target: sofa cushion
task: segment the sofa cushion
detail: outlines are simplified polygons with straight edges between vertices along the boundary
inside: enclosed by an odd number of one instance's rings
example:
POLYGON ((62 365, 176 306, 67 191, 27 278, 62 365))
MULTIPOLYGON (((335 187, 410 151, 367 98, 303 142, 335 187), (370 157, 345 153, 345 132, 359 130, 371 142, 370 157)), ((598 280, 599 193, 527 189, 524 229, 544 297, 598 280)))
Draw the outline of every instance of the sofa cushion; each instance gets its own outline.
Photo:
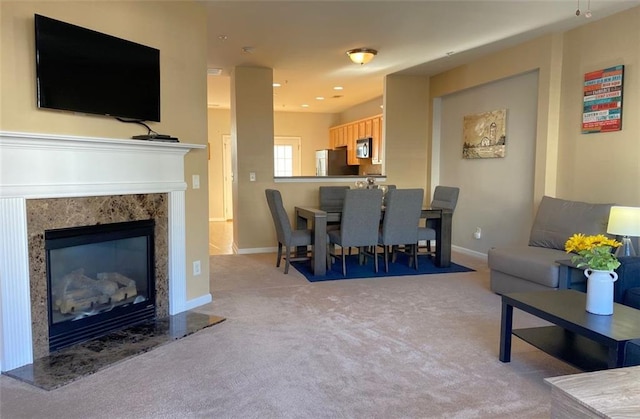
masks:
POLYGON ((635 308, 640 309, 640 287, 635 287, 637 288, 631 288, 627 290, 626 291, 624 298, 624 304, 635 308))
POLYGON ((564 246, 569 237, 575 233, 582 233, 586 235, 606 233, 610 208, 615 204, 595 204, 576 201, 572 201, 544 196, 537 211, 531 231, 529 245, 554 249, 564 250, 564 246))
POLYGON ((494 248, 489 250, 488 255, 488 264, 491 270, 499 271, 513 276, 521 278, 546 286, 555 288, 558 287, 559 269, 555 261, 569 258, 566 252, 560 250, 541 247, 529 246, 514 246, 514 247, 498 249, 494 248))

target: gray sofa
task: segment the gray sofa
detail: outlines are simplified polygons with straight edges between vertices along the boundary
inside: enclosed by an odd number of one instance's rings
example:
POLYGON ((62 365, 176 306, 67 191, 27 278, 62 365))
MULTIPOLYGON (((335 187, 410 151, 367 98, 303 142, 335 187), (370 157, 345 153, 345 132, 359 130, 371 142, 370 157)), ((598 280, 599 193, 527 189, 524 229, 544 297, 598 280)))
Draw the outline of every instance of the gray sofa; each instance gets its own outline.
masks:
POLYGON ((490 286, 492 291, 499 294, 542 290, 557 289, 560 282, 560 269, 556 261, 570 259, 564 248, 565 241, 576 232, 588 235, 606 233, 610 208, 614 204, 595 204, 566 200, 544 196, 537 211, 531 231, 528 245, 517 245, 501 248, 491 248, 488 253, 488 266, 490 270, 490 286))

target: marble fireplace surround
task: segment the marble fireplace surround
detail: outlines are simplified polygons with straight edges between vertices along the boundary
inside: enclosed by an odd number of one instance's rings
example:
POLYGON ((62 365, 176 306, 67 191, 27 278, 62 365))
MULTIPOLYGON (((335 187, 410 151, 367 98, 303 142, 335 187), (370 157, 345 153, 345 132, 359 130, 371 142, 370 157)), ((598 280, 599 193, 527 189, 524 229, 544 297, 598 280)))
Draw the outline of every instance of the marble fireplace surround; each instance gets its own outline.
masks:
POLYGON ((177 314, 210 301, 210 294, 192 301, 186 301, 185 208, 184 156, 189 150, 206 147, 198 144, 153 142, 136 140, 7 132, 0 132, 0 371, 7 371, 34 362, 34 337, 32 331, 32 294, 30 280, 28 210, 36 201, 41 203, 56 198, 106 197, 125 195, 139 195, 138 200, 144 201, 149 194, 166 194, 168 246, 167 270, 168 278, 168 314, 177 314))

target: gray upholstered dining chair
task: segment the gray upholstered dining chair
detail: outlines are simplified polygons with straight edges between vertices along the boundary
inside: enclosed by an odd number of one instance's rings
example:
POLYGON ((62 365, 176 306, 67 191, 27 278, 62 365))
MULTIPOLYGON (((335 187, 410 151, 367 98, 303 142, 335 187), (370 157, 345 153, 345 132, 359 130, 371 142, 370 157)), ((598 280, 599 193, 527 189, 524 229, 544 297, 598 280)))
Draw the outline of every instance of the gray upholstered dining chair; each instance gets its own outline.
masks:
MULTIPOLYGON (((345 195, 346 191, 351 188, 348 186, 319 186, 319 203, 320 209, 327 211, 328 210, 342 209, 343 207, 345 195)), ((327 231, 339 229, 341 223, 337 222, 327 222, 327 231)))
MULTIPOLYGON (((459 195, 459 187, 439 186, 441 185, 435 187, 433 198, 430 205, 431 208, 449 209, 453 212, 456 208, 459 195)), ((421 241, 426 241, 426 248, 428 253, 431 253, 431 241, 436 239, 436 232, 433 220, 427 220, 424 227, 420 227, 418 230, 418 243, 421 241)))
POLYGON ((346 191, 351 188, 348 186, 319 186, 319 201, 320 209, 324 210, 331 209, 341 209, 343 206, 346 191))
POLYGON ((302 230, 292 229, 291 223, 284 207, 280 191, 272 189, 266 189, 265 192, 268 204, 275 226, 278 243, 278 249, 276 267, 279 267, 283 254, 283 245, 284 251, 285 266, 284 273, 288 274, 289 266, 291 261, 307 260, 311 258, 306 254, 303 256, 292 256, 297 250, 297 246, 308 246, 312 244, 312 237, 311 230, 302 230))
POLYGON ((423 189, 390 189, 386 194, 386 204, 384 216, 379 236, 378 244, 384 248, 383 252, 385 268, 385 272, 388 272, 388 264, 389 248, 392 248, 394 255, 398 245, 404 245, 405 249, 409 248, 413 263, 416 269, 418 269, 417 253, 418 235, 418 230, 423 200, 424 193, 423 189))
POLYGON ((390 190, 397 189, 396 185, 392 184, 388 184, 390 185, 381 185, 379 186, 384 186, 383 193, 383 206, 386 206, 388 193, 390 190))
POLYGON ((378 272, 377 247, 382 205, 382 189, 351 189, 346 191, 340 225, 340 229, 328 231, 327 238, 328 247, 327 252, 327 262, 330 266, 332 257, 342 259, 342 273, 346 276, 346 269, 345 248, 358 247, 360 252, 359 258, 364 254, 366 247, 373 247, 373 253, 375 272, 378 272), (341 246, 341 254, 337 255, 334 249, 334 244, 341 246))

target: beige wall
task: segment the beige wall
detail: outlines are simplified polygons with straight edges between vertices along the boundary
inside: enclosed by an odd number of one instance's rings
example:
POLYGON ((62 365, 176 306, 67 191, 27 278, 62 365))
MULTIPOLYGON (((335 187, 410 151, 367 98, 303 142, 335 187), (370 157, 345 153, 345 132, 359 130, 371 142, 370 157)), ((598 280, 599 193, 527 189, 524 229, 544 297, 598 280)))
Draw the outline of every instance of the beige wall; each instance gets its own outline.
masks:
POLYGON ((444 96, 435 107, 439 107, 439 135, 433 135, 433 150, 437 150, 438 158, 434 163, 432 185, 456 186, 460 188, 460 194, 453 218, 452 240, 457 246, 486 255, 489 248, 527 242, 533 219, 533 202, 536 141, 538 72, 532 71, 444 96), (476 159, 462 159, 463 120, 465 116, 498 109, 506 109, 506 152, 504 158, 476 159), (481 239, 477 240, 472 236, 478 226, 482 229, 481 239))
POLYGON ((539 68, 538 107, 534 202, 538 202, 543 194, 591 202, 614 202, 627 205, 640 205, 640 166, 637 159, 640 154, 640 87, 638 83, 640 72, 640 50, 637 45, 640 40, 640 6, 601 20, 595 21, 563 34, 549 35, 487 57, 432 78, 431 95, 434 98, 539 68), (587 72, 617 64, 626 64, 623 106, 623 130, 615 133, 585 135, 580 133, 583 76, 587 72), (595 163, 599 170, 593 170, 595 163))
POLYGON ((564 39, 564 61, 562 77, 562 91, 558 177, 558 194, 563 197, 594 202, 611 202, 631 206, 640 206, 640 6, 568 32, 564 39), (583 74, 592 71, 620 64, 625 65, 623 100, 623 123, 621 131, 599 134, 580 134, 583 74))
POLYGON ((558 133, 552 120, 558 117, 557 112, 553 113, 553 109, 558 109, 559 96, 553 93, 560 88, 556 75, 561 73, 561 63, 554 59, 561 45, 559 41, 560 34, 545 36, 487 56, 468 64, 435 76, 431 78, 431 100, 466 89, 531 71, 538 70, 538 119, 536 139, 536 153, 534 183, 534 202, 538 203, 544 194, 555 196, 556 172, 556 163, 558 133))
MULTIPOLYGON (((171 1, 122 2, 102 1, 82 2, 52 1, 34 2, 4 2, 0 4, 1 17, 0 72, 0 130, 115 138, 129 138, 133 135, 145 133, 143 128, 121 123, 110 118, 39 109, 36 105, 35 82, 35 65, 33 15, 36 13, 158 48, 161 52, 161 123, 152 124, 153 130, 179 137, 182 142, 207 144, 206 103, 206 19, 203 6, 193 2, 171 1)), ((185 177, 190 185, 193 173, 201 176, 201 188, 197 190, 188 189, 186 193, 187 231, 187 299, 194 299, 209 293, 208 268, 208 241, 207 214, 208 190, 206 149, 188 152, 185 161, 185 177), (191 277, 192 260, 202 260, 202 275, 191 277)))
POLYGON ((387 176, 388 183, 396 185, 400 188, 425 188, 425 202, 429 202, 428 173, 429 162, 427 158, 428 152, 428 116, 430 112, 429 99, 429 81, 426 77, 391 75, 385 78, 384 129, 384 154, 383 171, 387 176))
POLYGON ((383 113, 382 104, 383 106, 383 96, 378 97, 350 108, 340 113, 336 122, 334 125, 339 125, 366 118, 383 113))
POLYGON ((336 124, 337 115, 333 114, 319 113, 289 112, 276 112, 274 115, 274 122, 275 136, 282 136, 301 137, 301 176, 316 176, 315 163, 315 151, 329 148, 329 127, 336 124))
MULTIPOLYGON (((329 144, 328 132, 330 126, 336 125, 337 114, 290 112, 274 112, 274 137, 282 136, 287 137, 301 137, 302 176, 315 176, 315 150, 328 148, 329 144)), ((231 132, 230 121, 230 110, 209 108, 208 112, 209 118, 209 143, 212 157, 209 161, 209 180, 210 184, 209 205, 209 219, 223 220, 223 184, 222 161, 223 151, 222 136, 231 132)))
MULTIPOLYGON (((473 196, 461 223, 454 218, 454 245, 484 253, 489 247, 511 243, 525 243, 528 238, 528 230, 536 207, 543 194, 562 198, 594 202, 610 202, 640 207, 640 172, 639 95, 638 77, 640 8, 636 8, 564 33, 544 36, 513 48, 507 49, 431 78, 431 99, 446 98, 483 89, 492 83, 506 90, 512 78, 537 70, 537 122, 535 126, 535 147, 533 153, 533 187, 510 188, 520 182, 526 185, 529 160, 523 160, 522 170, 507 172, 493 179, 493 186, 481 194, 483 178, 504 162, 468 162, 465 166, 476 165, 476 174, 464 173, 475 181, 470 192, 462 190, 459 203, 464 207, 466 197, 473 196), (584 135, 580 133, 583 73, 617 64, 626 64, 623 117, 623 130, 615 133, 584 135), (486 214, 483 227, 490 226, 480 243, 470 239, 474 225, 470 220, 486 214), (524 218, 512 211, 526 211, 522 203, 531 203, 530 214, 524 218), (504 190, 511 190, 509 197, 495 197, 504 190), (455 230, 464 226, 465 231, 455 230)), ((446 180, 454 178, 447 170, 460 164, 460 157, 439 155, 440 172, 446 180)), ((527 139, 524 133, 507 138, 507 161, 515 142, 527 139)), ((495 99, 499 93, 489 99, 466 97, 478 106, 495 99)), ((507 114, 508 131, 515 122, 507 114)))
POLYGON ((233 217, 234 223, 234 242, 238 249, 259 247, 261 232, 266 228, 272 228, 270 217, 266 204, 264 190, 273 183, 273 137, 274 133, 273 116, 273 72, 271 68, 235 67, 231 79, 231 135, 234 146, 233 217), (250 172, 256 173, 256 181, 250 181, 250 172))
MULTIPOLYGON (((433 123, 431 105, 435 99, 528 73, 536 72, 537 76, 534 134, 534 154, 532 162, 532 188, 515 193, 511 200, 529 203, 531 216, 543 195, 597 202, 611 202, 640 206, 638 131, 639 116, 638 53, 639 7, 566 33, 550 34, 478 59, 468 64, 429 78, 392 75, 386 77, 384 118, 385 170, 389 182, 403 187, 424 185, 427 199, 430 195, 433 123), (623 132, 585 136, 579 133, 581 85, 584 72, 619 63, 626 64, 623 132), (594 161, 600 163, 597 170, 593 170, 594 161)), ((264 197, 264 188, 276 187, 282 191, 285 206, 292 214, 294 205, 311 205, 317 203, 317 183, 274 183, 269 175, 273 163, 258 166, 263 170, 256 184, 250 185, 242 195, 246 201, 240 211, 247 220, 248 233, 239 247, 246 251, 275 246, 275 235, 264 197)), ((508 239, 508 233, 502 233, 498 227, 497 236, 482 244, 477 251, 483 253, 484 249, 508 239)), ((501 217, 498 212, 491 222, 504 227, 505 232, 512 220, 495 223, 501 217)), ((483 206, 481 196, 473 205, 483 206)), ((259 150, 269 155, 261 143, 259 150)), ((259 119, 269 117, 261 114, 259 119)))

